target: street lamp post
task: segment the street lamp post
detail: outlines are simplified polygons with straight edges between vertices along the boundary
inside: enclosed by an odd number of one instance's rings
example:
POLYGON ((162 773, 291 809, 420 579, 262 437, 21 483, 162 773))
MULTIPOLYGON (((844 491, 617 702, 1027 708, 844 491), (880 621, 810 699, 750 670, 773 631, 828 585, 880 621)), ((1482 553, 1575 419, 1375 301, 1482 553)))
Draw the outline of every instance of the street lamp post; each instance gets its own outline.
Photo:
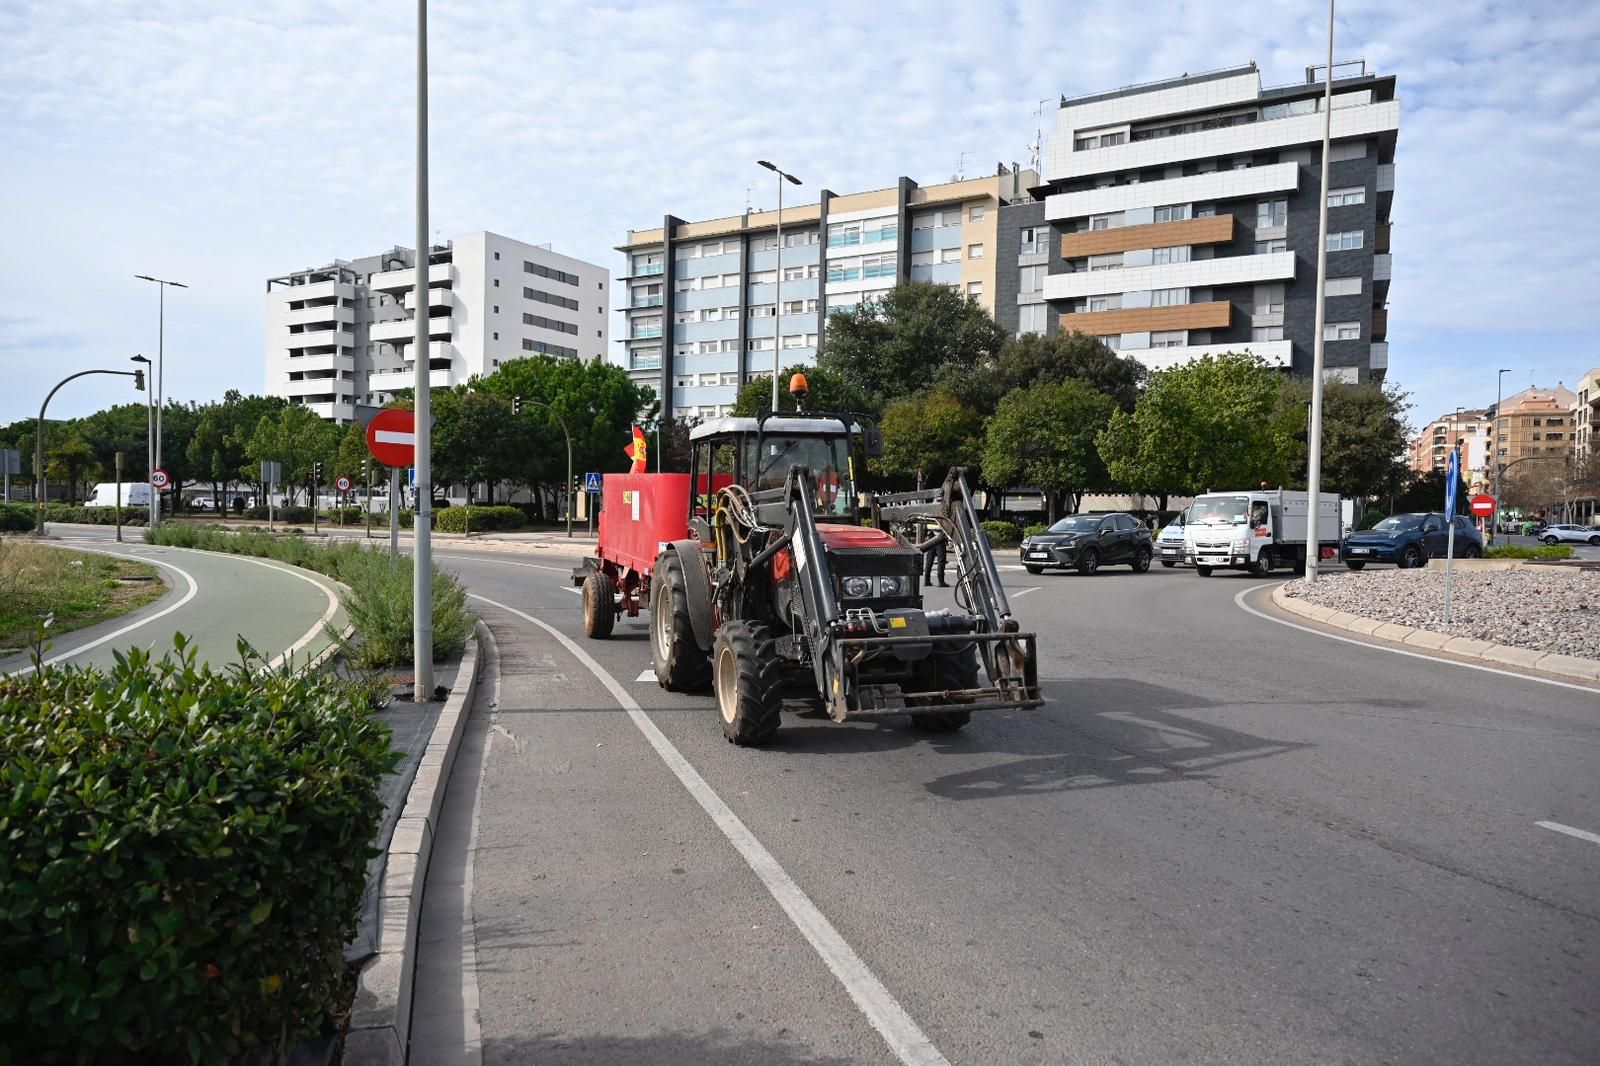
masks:
MULTIPOLYGON (((162 432, 161 420, 164 401, 164 293, 166 287, 189 288, 185 283, 162 279, 147 275, 135 275, 136 279, 158 284, 158 353, 155 372, 154 395, 155 422, 153 444, 152 471, 160 467, 162 458, 162 432)), ((153 504, 151 524, 156 524, 160 519, 159 492, 152 488, 152 497, 158 501, 153 504)))
POLYGON ((100 374, 134 377, 137 388, 144 388, 144 373, 140 371, 120 371, 100 369, 92 369, 74 373, 63 379, 47 394, 41 406, 36 427, 35 469, 36 483, 39 489, 36 510, 35 532, 43 535, 47 492, 45 477, 44 446, 44 421, 48 404, 58 390, 69 382, 84 376, 100 374))
POLYGON ((1501 485, 1504 471, 1503 465, 1500 461, 1501 449, 1501 436, 1503 392, 1503 375, 1510 369, 1500 369, 1497 373, 1497 396, 1493 438, 1491 445, 1494 450, 1493 468, 1495 473, 1493 486, 1494 512, 1490 522, 1490 542, 1493 543, 1495 530, 1500 521, 1500 496, 1502 489, 1501 485))
POLYGON ((415 468, 417 501, 414 519, 413 640, 415 675, 414 698, 422 702, 434 699, 431 534, 432 491, 431 454, 431 387, 428 295, 430 252, 428 233, 428 103, 427 0, 417 0, 415 214, 416 229, 414 367, 415 468))
MULTIPOLYGON (((150 485, 149 475, 155 468, 154 406, 152 402, 153 390, 147 390, 147 464, 146 485, 150 485)), ((151 485, 151 493, 148 503, 147 525, 154 526, 157 522, 156 493, 151 485)), ((144 364, 148 373, 151 367, 151 360, 141 354, 137 354, 129 360, 144 364)))
POLYGON ((1305 580, 1309 583, 1315 582, 1320 561, 1320 544, 1318 530, 1320 496, 1324 354, 1325 304, 1327 249, 1329 179, 1335 0, 1329 0, 1327 64, 1323 102, 1323 128, 1321 150, 1321 172, 1312 377, 1312 407, 1308 446, 1307 557, 1305 580))
POLYGON ((758 160, 758 165, 772 171, 777 177, 778 200, 776 230, 776 248, 774 336, 774 355, 772 385, 772 411, 777 412, 779 408, 779 385, 781 353, 782 265, 783 248, 782 227, 783 195, 784 181, 800 186, 800 179, 782 170, 769 160, 758 160))

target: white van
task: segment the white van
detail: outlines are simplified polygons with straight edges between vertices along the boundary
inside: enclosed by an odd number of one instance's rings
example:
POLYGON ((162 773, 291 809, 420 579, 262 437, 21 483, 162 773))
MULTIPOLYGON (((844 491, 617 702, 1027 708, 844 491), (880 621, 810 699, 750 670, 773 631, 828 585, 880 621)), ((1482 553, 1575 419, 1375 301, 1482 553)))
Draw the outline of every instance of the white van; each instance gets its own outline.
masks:
MULTIPOLYGON (((151 501, 152 486, 142 482, 122 482, 121 487, 121 505, 125 508, 148 508, 151 501)), ((117 503, 118 483, 98 483, 87 497, 83 506, 92 507, 114 507, 117 503)))

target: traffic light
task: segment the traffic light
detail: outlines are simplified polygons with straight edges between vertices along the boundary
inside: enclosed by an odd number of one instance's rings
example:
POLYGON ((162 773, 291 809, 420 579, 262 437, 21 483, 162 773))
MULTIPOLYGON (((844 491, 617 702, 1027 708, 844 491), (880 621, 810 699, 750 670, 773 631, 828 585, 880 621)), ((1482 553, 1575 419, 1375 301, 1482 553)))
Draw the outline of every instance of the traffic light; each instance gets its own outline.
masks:
POLYGON ((321 461, 316 461, 313 468, 314 473, 314 477, 319 483, 322 479, 322 467, 323 465, 321 461))
POLYGON ((145 387, 144 374, 143 370, 136 370, 133 372, 135 382, 136 390, 143 391, 145 387))
POLYGON ((514 416, 520 414, 521 400, 521 396, 514 396, 512 399, 512 408, 514 416))

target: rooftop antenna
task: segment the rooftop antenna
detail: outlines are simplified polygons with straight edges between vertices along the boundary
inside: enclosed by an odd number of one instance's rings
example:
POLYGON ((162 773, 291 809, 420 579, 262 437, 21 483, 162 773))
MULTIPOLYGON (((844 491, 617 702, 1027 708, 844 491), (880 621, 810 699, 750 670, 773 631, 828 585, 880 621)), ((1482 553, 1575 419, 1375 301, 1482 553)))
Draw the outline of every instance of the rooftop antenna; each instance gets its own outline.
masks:
POLYGON ((971 153, 963 150, 958 157, 958 166, 956 174, 952 178, 952 182, 959 182, 964 180, 964 164, 965 160, 971 153))
POLYGON ((753 186, 747 186, 746 195, 745 214, 748 215, 753 211, 752 201, 753 186))
POLYGON ((1030 153, 1030 168, 1038 172, 1041 167, 1042 137, 1042 117, 1045 106, 1051 102, 1051 98, 1042 98, 1038 102, 1035 113, 1036 117, 1036 135, 1034 140, 1027 146, 1030 153))

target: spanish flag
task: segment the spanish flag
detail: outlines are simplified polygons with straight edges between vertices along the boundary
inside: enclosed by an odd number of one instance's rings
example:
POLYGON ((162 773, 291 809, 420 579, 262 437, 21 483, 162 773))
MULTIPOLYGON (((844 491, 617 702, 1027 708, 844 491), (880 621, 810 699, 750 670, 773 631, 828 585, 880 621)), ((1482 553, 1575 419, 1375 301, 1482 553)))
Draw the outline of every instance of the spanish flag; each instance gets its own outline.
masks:
POLYGON ((632 428, 632 444, 624 449, 625 453, 633 461, 629 473, 643 473, 648 471, 648 459, 647 438, 643 429, 635 424, 632 428))

